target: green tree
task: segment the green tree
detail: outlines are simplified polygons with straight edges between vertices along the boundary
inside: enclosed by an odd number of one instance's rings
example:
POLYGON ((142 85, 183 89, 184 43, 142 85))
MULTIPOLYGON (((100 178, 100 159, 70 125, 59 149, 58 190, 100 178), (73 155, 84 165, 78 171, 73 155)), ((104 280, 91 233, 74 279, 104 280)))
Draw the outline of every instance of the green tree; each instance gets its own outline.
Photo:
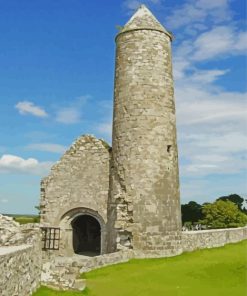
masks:
POLYGON ((213 203, 203 205, 202 210, 203 216, 204 214, 204 219, 200 220, 199 222, 208 226, 211 228, 223 228, 238 227, 245 226, 247 223, 247 215, 246 215, 240 211, 237 205, 232 202, 228 200, 224 201, 222 200, 218 200, 213 203))
POLYGON ((227 200, 232 202, 238 206, 239 210, 242 210, 243 202, 244 202, 244 198, 243 198, 237 194, 229 194, 231 195, 219 197, 217 200, 220 200, 227 201, 227 200))
POLYGON ((186 222, 190 222, 194 223, 199 221, 203 217, 202 214, 202 206, 194 201, 191 201, 187 204, 181 205, 182 221, 183 225, 186 222))

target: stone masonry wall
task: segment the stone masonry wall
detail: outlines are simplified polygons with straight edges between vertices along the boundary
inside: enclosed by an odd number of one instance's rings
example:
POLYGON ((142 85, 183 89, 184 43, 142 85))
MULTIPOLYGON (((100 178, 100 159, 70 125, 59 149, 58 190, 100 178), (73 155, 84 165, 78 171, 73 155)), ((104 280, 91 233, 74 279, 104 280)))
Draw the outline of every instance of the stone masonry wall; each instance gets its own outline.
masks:
POLYGON ((35 246, 29 245, 23 245, 19 246, 0 247, 0 268, 1 272, 0 279, 0 296, 26 296, 31 295, 38 288, 40 284, 41 270, 41 250, 38 250, 35 246))
POLYGON ((41 234, 39 224, 35 223, 30 223, 21 225, 17 222, 11 217, 3 215, 0 214, 0 247, 15 246, 19 246, 24 244, 28 244, 32 245, 33 243, 40 242, 40 236, 41 234))
POLYGON ((194 251, 194 250, 207 248, 218 247, 222 246, 229 243, 234 243, 242 240, 247 239, 247 226, 242 228, 220 229, 209 230, 197 231, 186 231, 182 233, 182 241, 183 251, 186 252, 194 251))
POLYGON ((52 167, 50 175, 42 180, 41 187, 41 222, 42 226, 53 227, 60 227, 60 234, 59 251, 46 251, 45 257, 49 260, 49 258, 55 255, 70 256, 74 255, 73 244, 73 236, 72 223, 77 216, 82 215, 90 215, 97 219, 101 227, 101 253, 106 253, 106 240, 107 206, 109 190, 109 184, 110 148, 107 143, 92 136, 86 135, 77 139, 63 156, 59 162, 52 167))
POLYGON ((0 246, 4 246, 19 245, 23 243, 24 243, 25 238, 24 237, 24 233, 22 233, 21 228, 19 223, 14 221, 12 217, 5 216, 0 214, 0 246))
POLYGON ((41 280, 43 284, 48 285, 54 287, 58 287, 62 290, 72 289, 83 290, 85 287, 85 280, 79 279, 80 273, 88 272, 95 269, 110 265, 117 264, 122 262, 126 262, 133 257, 131 252, 125 252, 119 252, 92 257, 88 257, 77 255, 76 254, 70 257, 58 257, 54 258, 49 262, 43 264, 41 280))
POLYGON ((116 40, 117 49, 116 54, 116 63, 114 101, 113 156, 113 167, 111 175, 111 202, 109 206, 109 215, 113 216, 115 210, 115 224, 111 227, 116 229, 116 237, 117 249, 131 248, 144 251, 148 250, 152 251, 169 250, 171 255, 181 253, 180 239, 181 221, 178 172, 178 160, 176 138, 175 108, 174 103, 170 37, 166 34, 157 30, 140 29, 127 31, 123 28, 124 33, 120 32, 116 40))
POLYGON ((20 225, 10 217, 0 215, 0 293, 1 296, 26 296, 30 295, 39 287, 40 283, 42 261, 41 258, 41 240, 39 225, 37 224, 32 224, 20 225))
POLYGON ((107 216, 107 203, 109 187, 109 161, 110 157, 109 148, 105 142, 88 135, 78 138, 76 141, 64 155, 59 162, 52 167, 50 175, 42 180, 41 189, 41 221, 42 225, 53 226, 58 226, 63 215, 69 211, 81 207, 91 209, 97 212, 106 222, 107 216))

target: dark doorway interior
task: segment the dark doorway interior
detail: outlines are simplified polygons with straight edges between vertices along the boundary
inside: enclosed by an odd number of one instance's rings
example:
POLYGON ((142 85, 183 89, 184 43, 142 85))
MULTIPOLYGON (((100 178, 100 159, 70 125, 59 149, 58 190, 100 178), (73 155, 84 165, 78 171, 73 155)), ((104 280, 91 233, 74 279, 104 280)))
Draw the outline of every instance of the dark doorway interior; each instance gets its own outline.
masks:
POLYGON ((73 232, 73 244, 74 252, 77 254, 89 256, 96 256, 100 254, 101 236, 101 231, 99 222, 93 217, 89 215, 82 215, 78 217, 72 222, 73 232))

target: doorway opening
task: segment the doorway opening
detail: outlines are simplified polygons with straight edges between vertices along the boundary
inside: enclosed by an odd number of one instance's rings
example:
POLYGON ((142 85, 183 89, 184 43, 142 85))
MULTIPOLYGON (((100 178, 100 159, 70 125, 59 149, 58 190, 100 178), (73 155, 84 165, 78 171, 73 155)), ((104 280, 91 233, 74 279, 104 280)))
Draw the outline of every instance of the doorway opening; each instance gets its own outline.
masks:
POLYGON ((101 230, 100 223, 93 217, 89 215, 80 215, 80 216, 74 219, 72 223, 73 233, 73 248, 75 253, 78 254, 88 256, 95 256, 100 255, 101 249, 101 230))

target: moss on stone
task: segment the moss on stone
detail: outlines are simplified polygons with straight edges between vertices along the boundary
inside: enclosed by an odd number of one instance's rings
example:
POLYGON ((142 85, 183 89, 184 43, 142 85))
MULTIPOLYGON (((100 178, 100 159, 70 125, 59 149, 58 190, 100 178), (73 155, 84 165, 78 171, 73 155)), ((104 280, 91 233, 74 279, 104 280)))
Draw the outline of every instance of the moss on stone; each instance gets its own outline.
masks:
POLYGON ((102 145, 107 149, 109 150, 107 151, 111 151, 112 149, 112 148, 105 140, 101 139, 98 140, 101 141, 102 145))

